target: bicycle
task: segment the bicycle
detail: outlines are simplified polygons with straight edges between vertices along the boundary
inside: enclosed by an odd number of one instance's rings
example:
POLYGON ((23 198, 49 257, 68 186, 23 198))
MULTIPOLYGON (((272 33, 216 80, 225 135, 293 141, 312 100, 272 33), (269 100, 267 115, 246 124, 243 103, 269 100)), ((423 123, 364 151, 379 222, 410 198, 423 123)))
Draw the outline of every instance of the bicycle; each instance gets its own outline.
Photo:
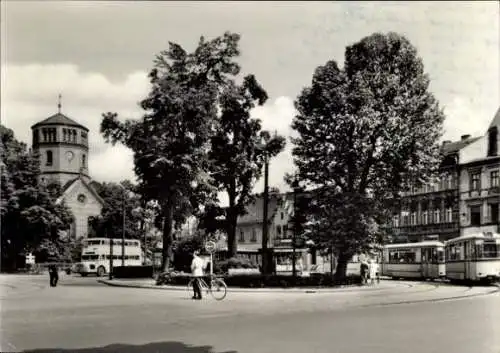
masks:
POLYGON ((192 278, 189 282, 187 286, 188 292, 190 296, 194 292, 193 287, 194 282, 197 278, 200 282, 201 290, 205 290, 207 295, 210 293, 214 299, 218 300, 218 301, 222 300, 226 297, 227 291, 227 286, 224 281, 224 280, 220 278, 216 278, 215 276, 211 276, 210 281, 210 285, 208 285, 206 281, 201 277, 196 278, 192 278))

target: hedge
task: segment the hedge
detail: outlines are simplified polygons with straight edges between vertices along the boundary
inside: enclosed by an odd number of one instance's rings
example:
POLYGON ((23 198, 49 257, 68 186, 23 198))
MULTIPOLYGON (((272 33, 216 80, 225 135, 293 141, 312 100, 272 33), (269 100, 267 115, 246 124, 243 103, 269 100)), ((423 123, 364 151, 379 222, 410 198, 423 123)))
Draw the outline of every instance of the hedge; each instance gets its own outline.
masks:
MULTIPOLYGON (((229 287, 251 288, 276 287, 286 288, 289 287, 314 287, 346 285, 350 285, 361 284, 361 277, 357 275, 347 276, 345 280, 341 283, 336 283, 331 274, 315 274, 309 277, 298 277, 294 279, 292 276, 282 275, 269 275, 265 276, 261 274, 244 274, 240 275, 230 275, 221 276, 229 287)), ((164 273, 159 275, 156 284, 159 285, 186 285, 193 276, 183 273, 164 273)))
POLYGON ((118 279, 121 278, 153 278, 153 266, 113 266, 113 277, 118 279))

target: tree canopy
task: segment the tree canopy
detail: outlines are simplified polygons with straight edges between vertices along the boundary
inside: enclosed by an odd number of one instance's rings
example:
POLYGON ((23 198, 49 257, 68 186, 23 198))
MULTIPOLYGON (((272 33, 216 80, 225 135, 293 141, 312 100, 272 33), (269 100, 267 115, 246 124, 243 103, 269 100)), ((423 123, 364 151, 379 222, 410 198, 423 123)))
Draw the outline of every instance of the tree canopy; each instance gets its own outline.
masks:
MULTIPOLYGON (((266 156, 272 158, 283 150, 285 143, 284 136, 272 136, 266 131, 261 130, 261 121, 250 117, 250 111, 257 105, 262 105, 266 102, 268 97, 266 92, 253 75, 244 76, 242 85, 238 85, 231 81, 226 84, 219 99, 219 105, 221 113, 217 123, 215 132, 211 139, 211 145, 209 154, 212 183, 218 190, 227 192, 229 205, 225 210, 225 230, 228 238, 228 249, 232 257, 237 255, 236 225, 238 216, 246 214, 246 206, 253 201, 253 188, 256 182, 261 175, 266 156)), ((205 216, 205 221, 213 212, 213 206, 205 216)), ((216 223, 215 219, 206 225, 216 223)))
POLYGON ((150 94, 140 103, 146 114, 139 120, 128 120, 124 123, 119 121, 116 113, 104 114, 101 126, 101 132, 107 141, 113 143, 119 142, 130 148, 134 153, 135 172, 138 178, 140 194, 147 200, 157 200, 161 208, 163 224, 163 269, 167 269, 171 255, 172 235, 173 226, 184 223, 187 216, 198 210, 200 205, 215 198, 216 190, 210 183, 206 171, 210 170, 207 155, 210 146, 210 142, 217 120, 218 98, 223 88, 232 77, 238 74, 240 69, 234 58, 239 55, 238 43, 240 36, 234 33, 227 32, 222 36, 209 41, 201 37, 197 47, 193 52, 189 53, 178 44, 170 42, 169 49, 161 52, 157 57, 149 76, 151 85, 150 94))
POLYGON ((121 238, 123 229, 123 218, 125 210, 125 238, 130 239, 140 239, 143 235, 142 223, 144 219, 144 210, 142 206, 140 195, 137 192, 136 188, 131 182, 126 180, 117 185, 117 183, 105 182, 97 185, 96 190, 105 203, 99 216, 90 218, 90 223, 92 231, 96 236, 111 236, 115 238, 121 238))
POLYGON ((9 268, 14 269, 17 265, 17 257, 28 252, 36 252, 39 247, 51 242, 59 248, 60 231, 68 230, 74 219, 73 215, 63 201, 57 202, 61 195, 61 186, 51 182, 45 184, 37 182, 40 171, 40 166, 38 156, 29 152, 26 145, 16 139, 12 130, 0 125, 1 145, 1 209, 2 225, 1 229, 2 243, 2 268, 9 268))
POLYGON ((294 140, 293 156, 302 184, 318 189, 310 213, 310 226, 321 242, 326 246, 334 245, 339 257, 339 267, 345 276, 345 269, 341 266, 356 252, 361 250, 380 235, 380 226, 387 218, 387 200, 398 199, 400 191, 411 183, 416 184, 426 181, 439 164, 439 139, 442 133, 444 116, 435 97, 429 90, 429 79, 424 70, 424 65, 415 48, 405 37, 395 33, 382 34, 376 33, 346 48, 344 67, 340 68, 334 60, 329 61, 315 70, 311 85, 303 89, 294 103, 298 112, 291 127, 299 134, 294 140))

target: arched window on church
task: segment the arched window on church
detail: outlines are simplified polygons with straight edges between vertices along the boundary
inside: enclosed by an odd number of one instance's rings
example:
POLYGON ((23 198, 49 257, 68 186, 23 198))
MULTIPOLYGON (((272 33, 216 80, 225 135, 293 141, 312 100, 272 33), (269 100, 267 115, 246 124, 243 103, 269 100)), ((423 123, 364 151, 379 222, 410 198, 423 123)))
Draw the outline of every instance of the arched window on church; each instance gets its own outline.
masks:
POLYGON ((86 161, 87 163, 86 159, 86 155, 84 153, 82 156, 82 167, 85 168, 86 168, 86 161))
POLYGON ((46 165, 48 166, 52 166, 53 164, 53 155, 52 151, 48 150, 50 151, 46 151, 46 165))

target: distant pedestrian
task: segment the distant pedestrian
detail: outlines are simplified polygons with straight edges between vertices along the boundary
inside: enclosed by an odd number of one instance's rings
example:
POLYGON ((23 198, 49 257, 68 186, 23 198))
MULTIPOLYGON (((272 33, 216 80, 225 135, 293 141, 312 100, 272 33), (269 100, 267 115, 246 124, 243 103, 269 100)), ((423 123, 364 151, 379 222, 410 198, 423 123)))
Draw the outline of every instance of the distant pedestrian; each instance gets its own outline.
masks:
POLYGON ((204 265, 203 260, 197 255, 199 255, 199 251, 194 251, 193 255, 193 259, 191 265, 191 271, 194 278, 193 284, 193 288, 194 292, 193 299, 200 300, 202 299, 202 295, 200 279, 201 278, 203 277, 203 269, 204 265))
POLYGON ((58 282, 59 277, 58 274, 58 269, 56 265, 54 264, 50 264, 52 265, 49 265, 50 286, 52 287, 56 287, 58 282))
POLYGON ((370 280, 371 284, 374 284, 375 282, 375 278, 377 277, 378 269, 377 270, 378 264, 372 259, 370 259, 369 262, 369 266, 370 280))
POLYGON ((367 283, 367 280, 369 269, 368 263, 364 260, 362 262, 361 260, 360 271, 362 285, 367 283))

